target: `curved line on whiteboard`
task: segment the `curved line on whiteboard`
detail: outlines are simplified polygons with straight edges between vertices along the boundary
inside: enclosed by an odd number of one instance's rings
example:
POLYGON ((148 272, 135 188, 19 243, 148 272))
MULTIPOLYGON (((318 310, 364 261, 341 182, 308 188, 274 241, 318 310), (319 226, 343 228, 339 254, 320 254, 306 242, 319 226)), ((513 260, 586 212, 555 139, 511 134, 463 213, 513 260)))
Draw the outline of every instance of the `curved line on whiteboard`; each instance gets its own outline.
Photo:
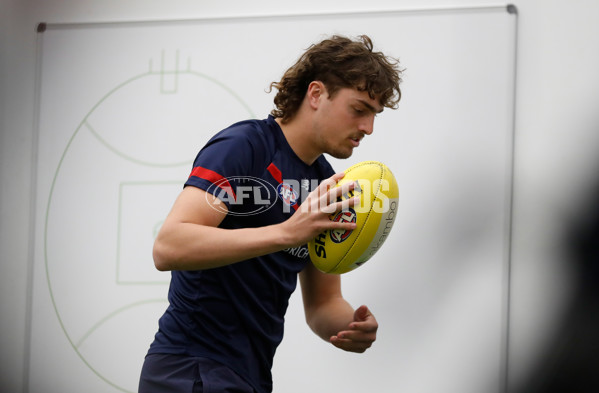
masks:
POLYGON ((94 331, 95 331, 106 322, 122 312, 135 307, 147 304, 154 303, 167 303, 167 300, 163 299, 150 299, 137 302, 121 307, 114 311, 108 314, 92 326, 79 340, 75 345, 76 348, 79 348, 94 331))

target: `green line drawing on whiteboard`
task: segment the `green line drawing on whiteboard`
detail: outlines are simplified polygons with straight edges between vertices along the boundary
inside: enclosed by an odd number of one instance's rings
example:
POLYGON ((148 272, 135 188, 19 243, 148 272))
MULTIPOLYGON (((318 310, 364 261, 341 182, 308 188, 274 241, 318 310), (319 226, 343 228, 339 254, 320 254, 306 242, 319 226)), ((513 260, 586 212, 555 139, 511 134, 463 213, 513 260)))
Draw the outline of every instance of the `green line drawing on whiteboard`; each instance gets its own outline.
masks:
POLYGON ((117 309, 102 318, 87 331, 75 344, 75 348, 80 348, 89 336, 101 326, 114 317, 120 313, 135 307, 142 305, 153 303, 166 303, 165 299, 149 299, 129 304, 117 309))
MULTIPOLYGON (((249 117, 256 117, 247 103, 232 89, 217 79, 203 73, 191 70, 191 60, 188 61, 186 70, 179 70, 179 55, 177 50, 175 65, 176 68, 172 70, 165 69, 164 59, 165 55, 163 50, 161 57, 161 66, 159 71, 153 70, 152 62, 149 63, 149 71, 133 77, 112 89, 105 96, 101 98, 84 119, 83 123, 83 127, 89 131, 99 142, 116 154, 127 160, 141 165, 157 167, 172 167, 186 165, 190 164, 189 160, 158 161, 154 162, 149 159, 143 159, 136 157, 131 153, 125 152, 123 148, 116 145, 107 138, 102 136, 103 133, 110 131, 93 123, 91 116, 108 101, 115 98, 128 87, 137 84, 143 83, 147 79, 149 83, 152 78, 158 78, 159 95, 173 95, 179 93, 179 82, 182 77, 189 77, 204 81, 209 86, 214 87, 223 92, 234 102, 239 105, 248 113, 249 117), (165 87, 167 76, 172 76, 174 81, 171 90, 165 87)), ((157 116, 157 114, 147 110, 147 114, 157 116)))
POLYGON ((163 50, 161 54, 160 84, 161 92, 163 94, 176 93, 178 89, 179 77, 179 50, 176 51, 175 60, 175 70, 172 74, 174 75, 174 87, 170 90, 165 89, 165 74, 168 72, 165 72, 165 51, 163 50))
POLYGON ((173 167, 185 165, 191 164, 188 160, 179 162, 175 162, 167 164, 152 163, 152 162, 137 159, 126 154, 119 150, 114 147, 109 143, 86 121, 83 125, 89 131, 93 134, 93 136, 107 148, 116 154, 127 160, 141 165, 159 167, 173 167))
MULTIPOLYGON (((128 313, 144 311, 155 304, 166 303, 166 297, 159 299, 154 296, 141 295, 134 299, 124 299, 122 304, 114 304, 113 310, 94 317, 93 305, 86 311, 92 315, 78 333, 71 323, 76 307, 66 308, 68 285, 56 268, 60 266, 64 270, 71 263, 82 262, 63 260, 56 257, 57 250, 72 247, 85 247, 85 245, 73 245, 68 236, 56 230, 62 228, 63 218, 55 206, 62 206, 72 199, 78 197, 78 187, 87 184, 85 177, 74 179, 65 174, 66 168, 71 168, 73 156, 81 147, 81 141, 97 141, 89 158, 93 163, 93 154, 114 157, 111 162, 117 167, 109 173, 116 185, 105 192, 119 193, 119 202, 124 188, 130 187, 182 185, 185 180, 178 175, 171 179, 153 179, 151 175, 155 170, 163 171, 191 164, 189 160, 164 158, 162 154, 144 157, 137 155, 145 146, 146 135, 167 136, 164 140, 168 142, 181 124, 171 121, 164 129, 151 129, 155 125, 150 120, 140 134, 142 138, 128 138, 136 142, 133 149, 119 138, 123 132, 136 132, 137 123, 115 124, 133 114, 145 113, 160 116, 143 108, 132 112, 126 105, 135 103, 123 99, 123 92, 145 93, 145 88, 158 87, 149 91, 157 106, 165 99, 173 99, 194 84, 201 83, 226 98, 249 117, 255 117, 248 104, 233 90, 224 83, 208 75, 191 69, 191 59, 186 60, 186 69, 179 70, 179 54, 177 50, 174 69, 167 69, 164 51, 162 51, 160 69, 155 70, 150 59, 148 70, 123 81, 107 91, 84 116, 68 139, 59 159, 49 186, 43 228, 43 260, 49 297, 60 328, 78 357, 97 377, 116 390, 127 393, 134 393, 133 389, 125 386, 103 371, 102 366, 89 357, 89 352, 97 343, 96 335, 109 325, 127 317, 128 313), (131 168, 150 173, 142 179, 121 179, 131 168), (65 192, 65 184, 73 187, 72 191, 65 192)), ((113 229, 101 234, 103 244, 115 250, 112 258, 98 261, 108 269, 116 269, 116 282, 109 280, 103 288, 107 287, 113 291, 125 287, 147 292, 148 284, 164 287, 169 281, 137 281, 122 277, 123 255, 119 253, 124 240, 120 236, 124 234, 123 206, 92 206, 81 214, 81 225, 94 225, 93 213, 104 220, 104 210, 110 208, 110 216, 116 212, 117 222, 113 229)), ((156 215, 143 230, 150 236, 154 236, 165 216, 156 215)), ((154 150, 161 148, 162 139, 154 138, 154 150)), ((79 302, 86 303, 86 293, 78 293, 74 298, 85 298, 79 302)), ((94 293, 95 298, 109 298, 101 293, 94 293)), ((91 248, 89 254, 90 261, 96 256, 91 248)), ((96 283, 102 277, 88 277, 96 283)), ((216 117, 216 113, 210 112, 205 117, 216 117)), ((105 191, 101 186, 93 184, 98 190, 105 191)), ((81 167, 90 163, 80 161, 81 167)), ((192 102, 193 110, 198 110, 192 102)))

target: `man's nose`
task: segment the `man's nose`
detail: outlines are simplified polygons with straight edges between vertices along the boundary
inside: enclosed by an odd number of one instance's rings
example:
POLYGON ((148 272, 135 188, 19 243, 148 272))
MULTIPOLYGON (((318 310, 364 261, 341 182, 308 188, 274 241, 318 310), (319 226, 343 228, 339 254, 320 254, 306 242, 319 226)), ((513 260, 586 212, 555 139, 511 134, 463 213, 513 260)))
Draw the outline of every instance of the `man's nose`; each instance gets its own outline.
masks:
POLYGON ((374 121, 375 117, 373 113, 372 115, 366 117, 360 122, 359 129, 362 132, 367 135, 371 135, 373 132, 374 121))

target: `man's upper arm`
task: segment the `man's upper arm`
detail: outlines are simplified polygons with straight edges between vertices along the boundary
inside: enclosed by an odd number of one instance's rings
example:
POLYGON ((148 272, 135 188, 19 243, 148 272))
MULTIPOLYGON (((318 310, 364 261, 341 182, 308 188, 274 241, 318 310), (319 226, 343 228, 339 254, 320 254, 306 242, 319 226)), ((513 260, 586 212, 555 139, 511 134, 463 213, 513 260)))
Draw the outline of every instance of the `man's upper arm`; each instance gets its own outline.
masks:
POLYGON ((202 189, 192 186, 187 186, 182 191, 175 202, 163 226, 166 225, 171 225, 179 223, 189 223, 217 227, 225 217, 227 213, 227 206, 219 199, 214 197, 202 189))

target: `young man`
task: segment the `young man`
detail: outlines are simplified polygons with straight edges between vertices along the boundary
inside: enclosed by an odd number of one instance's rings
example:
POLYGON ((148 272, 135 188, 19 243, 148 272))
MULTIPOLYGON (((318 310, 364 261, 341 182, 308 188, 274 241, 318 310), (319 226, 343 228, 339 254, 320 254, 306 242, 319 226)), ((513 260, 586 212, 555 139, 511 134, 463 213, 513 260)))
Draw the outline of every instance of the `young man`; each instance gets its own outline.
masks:
POLYGON ((364 136, 372 134, 375 115, 386 107, 395 108, 400 98, 398 62, 374 50, 370 38, 363 36, 356 40, 334 36, 310 47, 273 87, 279 90, 274 100, 276 108, 267 119, 242 121, 216 134, 197 155, 191 174, 157 236, 154 247, 155 266, 161 271, 172 271, 168 308, 159 322, 159 328, 145 361, 138 392, 248 392, 267 393, 272 391, 271 367, 276 348, 282 339, 284 315, 299 275, 307 324, 316 334, 333 345, 346 351, 363 352, 375 341, 378 323, 366 306, 353 309, 341 295, 339 276, 321 273, 310 262, 305 243, 324 231, 336 229, 353 230, 356 224, 332 222, 328 217, 331 213, 356 203, 353 198, 339 203, 338 197, 354 185, 334 187, 344 174, 335 174, 322 153, 338 158, 348 158, 364 136))

